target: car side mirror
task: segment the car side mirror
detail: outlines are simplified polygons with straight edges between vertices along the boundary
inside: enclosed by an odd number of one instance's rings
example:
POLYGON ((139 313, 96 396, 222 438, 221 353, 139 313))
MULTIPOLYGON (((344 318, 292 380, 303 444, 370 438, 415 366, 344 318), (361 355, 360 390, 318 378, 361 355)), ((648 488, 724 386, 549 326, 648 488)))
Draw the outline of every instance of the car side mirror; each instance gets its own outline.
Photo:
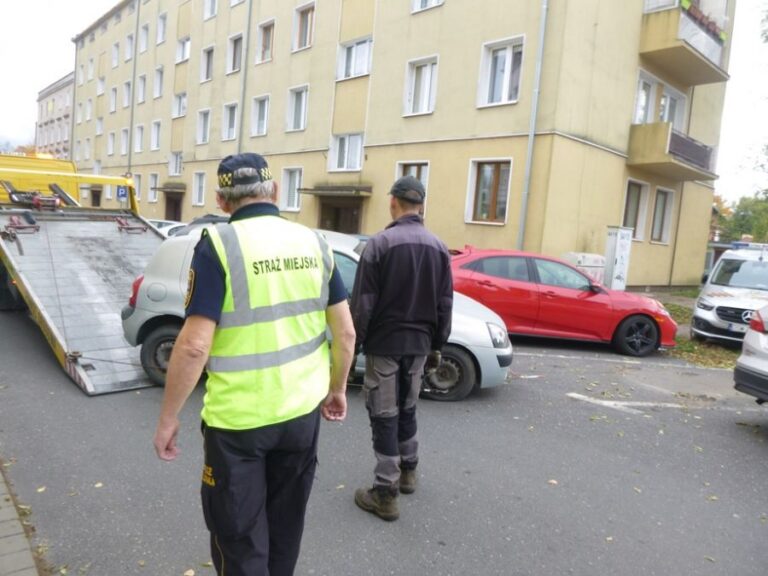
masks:
POLYGON ((592 292, 597 294, 604 293, 605 293, 605 289, 601 286, 597 284, 590 284, 589 289, 592 292))
POLYGON ((704 273, 702 276, 701 280, 701 284, 705 284, 707 282, 709 275, 708 273, 704 273))

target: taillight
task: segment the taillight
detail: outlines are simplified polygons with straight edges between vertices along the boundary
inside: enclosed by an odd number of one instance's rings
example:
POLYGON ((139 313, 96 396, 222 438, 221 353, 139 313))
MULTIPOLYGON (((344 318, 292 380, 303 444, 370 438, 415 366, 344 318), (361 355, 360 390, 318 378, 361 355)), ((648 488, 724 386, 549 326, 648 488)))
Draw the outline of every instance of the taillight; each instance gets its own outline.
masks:
POLYGON ((750 328, 754 330, 762 333, 766 333, 766 329, 764 321, 762 317, 759 312, 755 312, 749 324, 750 328))
POLYGON ((137 300, 138 292, 144 277, 143 275, 140 275, 133 281, 132 286, 131 295, 129 299, 129 307, 135 308, 137 300))

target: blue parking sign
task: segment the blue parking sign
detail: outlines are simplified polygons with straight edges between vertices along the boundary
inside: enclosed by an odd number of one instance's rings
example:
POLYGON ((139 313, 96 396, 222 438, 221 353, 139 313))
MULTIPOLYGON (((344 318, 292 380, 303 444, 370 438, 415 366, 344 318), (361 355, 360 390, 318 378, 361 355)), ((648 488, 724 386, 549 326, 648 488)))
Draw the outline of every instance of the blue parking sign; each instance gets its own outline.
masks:
POLYGON ((116 191, 117 200, 122 201, 126 201, 128 198, 128 190, 127 186, 124 186, 120 185, 118 186, 117 187, 117 193, 116 191))

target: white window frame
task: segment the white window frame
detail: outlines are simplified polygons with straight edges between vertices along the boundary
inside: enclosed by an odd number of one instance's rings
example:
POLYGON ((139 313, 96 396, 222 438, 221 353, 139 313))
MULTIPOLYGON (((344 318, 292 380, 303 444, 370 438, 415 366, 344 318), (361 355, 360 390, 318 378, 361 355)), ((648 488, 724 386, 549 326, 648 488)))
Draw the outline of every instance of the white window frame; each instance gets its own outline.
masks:
POLYGON ((141 153, 143 150, 144 124, 137 124, 134 129, 134 152, 141 153))
POLYGON ((77 84, 81 87, 84 83, 85 73, 83 64, 78 65, 77 74, 77 84))
POLYGON ((116 136, 115 132, 109 132, 107 136, 107 142, 106 151, 108 156, 114 155, 116 136))
POLYGON ((305 84, 299 86, 295 86, 289 89, 287 114, 286 123, 286 132, 295 132, 302 131, 306 129, 308 115, 309 85, 305 84), (303 106, 301 112, 301 117, 298 128, 297 126, 295 110, 296 108, 296 99, 299 94, 303 94, 303 106))
POLYGON ((164 68, 162 65, 155 68, 155 71, 153 85, 153 98, 156 99, 162 97, 163 93, 164 75, 164 68))
POLYGON ((95 63, 93 57, 92 57, 88 59, 87 70, 87 80, 92 80, 94 76, 95 63))
POLYGON ((217 14, 217 0, 203 0, 203 20, 208 20, 215 17, 217 14))
POLYGON ((395 179, 397 179, 407 175, 412 175, 420 181, 424 187, 426 194, 424 202, 421 209, 421 213, 422 217, 426 217, 427 205, 429 199, 428 188, 429 183, 430 161, 428 160, 405 160, 403 161, 397 161, 396 168, 395 179), (419 166, 421 174, 415 174, 411 171, 406 171, 406 166, 419 166))
POLYGON ((243 34, 241 33, 230 36, 228 40, 227 57, 226 74, 231 74, 241 71, 243 60, 243 34))
POLYGON ((128 155, 129 145, 130 134, 128 128, 122 128, 120 133, 121 137, 120 144, 120 155, 128 155))
POLYGON ((644 71, 640 70, 635 95, 635 102, 633 116, 633 124, 645 124, 653 121, 656 116, 655 104, 656 98, 656 91, 658 83, 657 79, 644 71), (647 86, 647 95, 644 101, 641 95, 646 94, 644 93, 647 86))
POLYGON ((203 49, 201 53, 200 76, 200 82, 202 83, 207 82, 212 80, 213 76, 214 54, 215 47, 212 45, 203 49))
POLYGON ((656 191, 654 195, 653 212, 651 223, 650 242, 654 244, 669 244, 671 233, 671 225, 675 200, 675 191, 671 189, 660 187, 656 187, 656 191), (661 194, 666 196, 663 213, 658 214, 658 202, 661 194), (660 237, 655 238, 658 224, 661 226, 660 237), (661 219, 660 223, 657 221, 661 219))
POLYGON ((659 108, 658 117, 660 122, 670 122, 675 130, 679 132, 684 132, 685 128, 685 121, 687 110, 687 98, 683 93, 667 85, 662 88, 661 98, 659 102, 660 110, 659 108), (668 102, 673 99, 675 102, 674 116, 670 118, 669 111, 669 107, 668 102))
POLYGON ((134 38, 133 34, 128 34, 126 37, 126 41, 124 47, 124 61, 129 61, 133 58, 134 44, 134 38))
POLYGON ((196 144, 200 145, 209 143, 210 139, 211 109, 207 108, 198 111, 196 135, 196 144))
POLYGON ((97 119, 96 117, 95 130, 95 136, 99 136, 103 134, 104 124, 103 117, 98 117, 97 119))
POLYGON ((303 178, 303 168, 298 166, 283 167, 281 182, 281 190, 278 199, 278 206, 281 211, 286 212, 299 212, 301 208, 301 195, 299 190, 302 186, 303 178), (291 204, 288 203, 291 188, 290 184, 293 173, 297 175, 297 179, 295 189, 295 201, 291 204))
POLYGON ((340 44, 337 62, 337 71, 336 80, 343 80, 368 75, 370 74, 372 53, 372 37, 367 37, 340 44))
POLYGON ((104 190, 105 200, 112 200, 113 195, 112 192, 112 185, 110 184, 105 184, 103 190, 104 190))
POLYGON ((117 108, 117 87, 112 87, 110 90, 109 113, 115 113, 117 108))
POLYGON ((126 108, 130 106, 132 97, 132 91, 131 80, 123 82, 123 108, 126 108))
POLYGON ((138 76, 137 82, 136 93, 136 98, 137 104, 143 104, 146 100, 146 89, 147 79, 145 74, 143 74, 138 76))
POLYGON ((74 157, 75 161, 79 161, 80 159, 80 152, 81 144, 80 140, 75 141, 74 153, 74 157))
POLYGON ((162 125, 161 120, 157 119, 152 121, 150 139, 150 150, 155 151, 160 150, 161 135, 162 125))
POLYGON ((223 105, 222 120, 221 125, 222 123, 221 141, 229 141, 237 139, 239 109, 238 102, 230 102, 223 105))
POLYGON ((158 15, 157 21, 156 40, 156 44, 158 45, 165 42, 167 34, 167 13, 163 13, 158 15))
POLYGON ((362 170, 364 139, 364 133, 348 133, 333 135, 331 146, 331 154, 329 154, 329 159, 328 172, 354 172, 362 170))
POLYGON ((192 206, 205 206, 205 200, 206 172, 194 172, 193 177, 192 206))
POLYGON ((105 85, 106 81, 104 76, 100 76, 97 80, 96 91, 96 95, 99 96, 103 95, 105 91, 105 85))
POLYGON ((183 117, 186 115, 187 107, 187 92, 181 92, 174 95, 171 117, 174 119, 183 117))
POLYGON ((522 34, 521 35, 490 41, 483 44, 481 51, 480 81, 478 85, 477 104, 478 108, 508 105, 518 103, 521 91, 523 66, 525 54, 525 38, 522 34), (504 74, 502 78, 502 97, 497 101, 491 101, 489 94, 492 80, 493 52, 502 49, 506 49, 506 65, 504 74), (519 64, 516 74, 517 78, 516 93, 515 97, 509 98, 510 87, 515 73, 514 64, 516 52, 520 52, 519 64))
POLYGON ((150 24, 146 23, 141 26, 139 34, 139 41, 138 43, 139 53, 143 53, 147 51, 148 47, 149 29, 149 25, 150 24))
POLYGON ((82 123, 83 111, 83 104, 84 103, 80 102, 77 104, 76 113, 76 123, 78 124, 82 123))
POLYGON ((181 176, 183 169, 183 152, 179 151, 172 151, 169 156, 168 173, 169 176, 181 176))
POLYGON ((119 42, 115 42, 112 46, 111 64, 113 69, 117 67, 119 63, 120 51, 120 47, 119 42))
POLYGON ((158 200, 158 192, 157 188, 159 187, 159 173, 149 173, 149 186, 147 194, 147 201, 150 203, 156 203, 158 200))
POLYGON ((624 189, 622 216, 622 226, 633 228, 633 241, 645 241, 648 207, 648 201, 650 193, 650 183, 632 178, 626 181, 624 189), (638 200, 636 226, 627 226, 626 217, 627 217, 626 210, 630 183, 640 187, 640 196, 638 200))
POLYGON ((267 134, 268 129, 270 100, 270 94, 253 97, 252 101, 251 118, 251 129, 250 133, 251 137, 263 136, 267 134), (264 108, 264 117, 263 128, 262 130, 259 124, 261 106, 263 102, 264 108))
POLYGON ((234 6, 242 3, 246 0, 230 0, 230 6, 234 6))
POLYGON ((411 12, 416 13, 440 6, 443 4, 444 0, 411 0, 411 12))
POLYGON ((407 65, 406 75, 406 91, 404 97, 404 109, 403 116, 411 116, 429 114, 434 112, 437 91, 438 69, 438 56, 434 55, 409 61, 407 65), (422 81, 417 92, 417 82, 420 78, 422 81))
POLYGON ((257 29, 256 60, 257 64, 271 61, 273 57, 274 45, 275 19, 271 19, 259 24, 257 29), (271 30, 270 35, 269 49, 268 52, 264 50, 264 31, 268 28, 271 30))
POLYGON ((91 98, 86 99, 85 110, 85 120, 86 122, 91 120, 92 118, 93 103, 91 98))
POLYGON ((510 200, 512 183, 514 174, 514 161, 512 157, 491 157, 487 158, 471 158, 469 164, 464 223, 471 224, 493 226, 502 226, 506 225, 509 215, 510 200), (487 163, 508 163, 510 172, 509 181, 507 184, 505 205, 506 207, 504 217, 502 221, 478 220, 474 219, 476 187, 479 165, 487 163))
POLYGON ((142 176, 141 174, 136 174, 134 173, 132 177, 134 186, 135 196, 136 201, 141 201, 142 176))
POLYGON ((190 57, 191 49, 191 36, 185 36, 187 37, 180 38, 177 42, 175 63, 178 64, 188 61, 190 57))
POLYGON ((315 6, 315 2, 309 2, 295 8, 294 15, 292 42, 292 51, 295 52, 307 49, 312 46, 314 38, 315 6), (308 27, 304 28, 302 22, 305 13, 310 12, 308 27), (302 31, 306 29, 306 34, 302 36, 302 31))
POLYGON ((90 138, 86 138, 84 142, 84 160, 90 160, 91 154, 91 140, 90 138))

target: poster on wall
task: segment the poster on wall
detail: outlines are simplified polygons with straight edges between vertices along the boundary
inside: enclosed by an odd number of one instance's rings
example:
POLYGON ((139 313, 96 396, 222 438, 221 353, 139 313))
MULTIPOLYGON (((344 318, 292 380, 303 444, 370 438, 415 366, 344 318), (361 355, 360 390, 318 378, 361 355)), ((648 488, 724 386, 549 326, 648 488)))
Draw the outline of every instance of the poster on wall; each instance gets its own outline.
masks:
POLYGON ((605 283, 610 289, 623 290, 626 288, 632 240, 632 228, 616 226, 609 226, 606 244, 605 277, 605 283))

